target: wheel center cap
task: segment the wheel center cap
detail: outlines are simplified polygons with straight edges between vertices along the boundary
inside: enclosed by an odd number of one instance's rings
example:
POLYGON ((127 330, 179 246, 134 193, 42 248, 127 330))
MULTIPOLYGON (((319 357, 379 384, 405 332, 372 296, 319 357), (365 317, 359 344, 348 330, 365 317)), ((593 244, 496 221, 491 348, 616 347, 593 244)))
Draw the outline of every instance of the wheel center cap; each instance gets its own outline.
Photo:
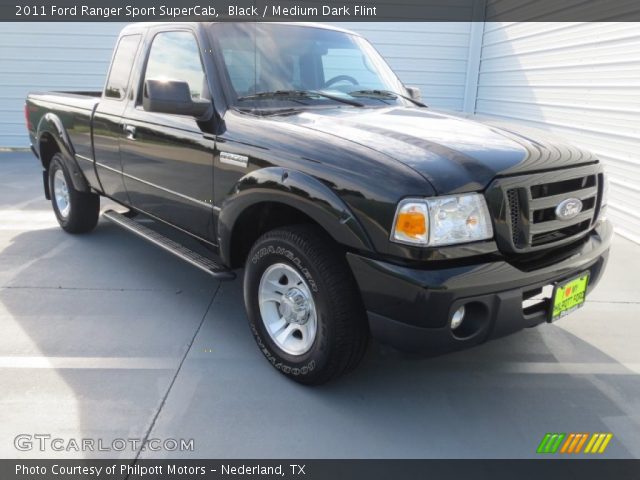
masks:
POLYGON ((299 288, 292 288, 285 293, 282 297, 282 301, 280 305, 281 313, 286 321, 289 323, 304 324, 308 321, 310 310, 309 302, 305 294, 299 288))

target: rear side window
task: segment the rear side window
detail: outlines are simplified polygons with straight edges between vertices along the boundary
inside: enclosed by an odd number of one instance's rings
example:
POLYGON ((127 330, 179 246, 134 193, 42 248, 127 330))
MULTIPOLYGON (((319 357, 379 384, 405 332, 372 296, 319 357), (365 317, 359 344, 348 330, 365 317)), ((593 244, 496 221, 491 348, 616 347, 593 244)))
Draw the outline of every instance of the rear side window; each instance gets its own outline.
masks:
POLYGON ((141 35, 130 35, 121 37, 117 46, 104 92, 105 97, 115 99, 122 99, 125 97, 130 75, 133 68, 133 63, 135 59, 138 46, 140 42, 141 35))
POLYGON ((189 84, 192 98, 208 97, 204 71, 197 42, 192 33, 184 31, 161 32, 154 38, 149 55, 144 80, 150 79, 157 80, 173 80, 184 81, 189 84))

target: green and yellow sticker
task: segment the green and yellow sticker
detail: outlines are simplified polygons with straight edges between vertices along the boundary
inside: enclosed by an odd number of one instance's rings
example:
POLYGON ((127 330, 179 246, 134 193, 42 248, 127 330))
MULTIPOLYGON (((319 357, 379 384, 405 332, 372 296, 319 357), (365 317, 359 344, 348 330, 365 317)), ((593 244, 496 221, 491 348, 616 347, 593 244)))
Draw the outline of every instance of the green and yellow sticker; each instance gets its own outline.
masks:
POLYGON ((589 273, 587 272, 563 284, 558 284, 555 288, 553 296, 553 307, 551 320, 554 321, 565 316, 579 308, 584 304, 586 298, 586 294, 589 278, 589 273))

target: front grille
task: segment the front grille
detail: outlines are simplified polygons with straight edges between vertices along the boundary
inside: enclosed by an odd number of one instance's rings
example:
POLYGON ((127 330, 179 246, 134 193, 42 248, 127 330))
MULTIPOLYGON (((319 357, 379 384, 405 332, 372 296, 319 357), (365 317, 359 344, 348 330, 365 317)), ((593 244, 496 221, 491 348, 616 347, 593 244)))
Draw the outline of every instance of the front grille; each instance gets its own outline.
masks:
POLYGON ((522 234, 523 228, 521 220, 522 219, 519 195, 519 189, 510 189, 507 193, 508 203, 510 214, 512 239, 513 243, 516 247, 522 247, 522 234))
POLYGON ((523 176, 502 178, 495 181, 487 192, 488 199, 494 206, 497 240, 502 248, 514 252, 528 252, 566 244, 584 236, 594 225, 598 215, 602 191, 602 172, 599 163, 587 166, 523 176), (582 201, 582 209, 573 219, 561 219, 556 216, 556 209, 560 203, 570 198, 576 198, 582 201))
POLYGON ((531 195, 533 199, 555 195, 561 194, 596 186, 596 175, 587 175, 587 176, 555 182, 539 185, 531 186, 531 195))
POLYGON ((552 243, 572 237, 588 230, 590 226, 590 220, 586 220, 578 224, 559 229, 532 235, 531 244, 533 247, 552 243))

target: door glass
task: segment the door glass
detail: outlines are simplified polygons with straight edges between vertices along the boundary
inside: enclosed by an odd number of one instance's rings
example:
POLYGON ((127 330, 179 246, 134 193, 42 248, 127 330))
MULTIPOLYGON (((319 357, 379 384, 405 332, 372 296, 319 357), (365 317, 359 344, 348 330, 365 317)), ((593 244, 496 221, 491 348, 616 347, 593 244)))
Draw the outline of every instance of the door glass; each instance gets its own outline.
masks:
POLYGON ((105 97, 113 99, 122 99, 125 97, 130 75, 140 39, 140 35, 129 35, 121 38, 118 44, 104 92, 105 97))
POLYGON ((190 32, 180 31, 158 33, 154 38, 149 55, 144 79, 163 80, 173 80, 186 81, 189 85, 191 93, 193 99, 208 98, 208 93, 205 80, 205 75, 196 39, 190 32))

